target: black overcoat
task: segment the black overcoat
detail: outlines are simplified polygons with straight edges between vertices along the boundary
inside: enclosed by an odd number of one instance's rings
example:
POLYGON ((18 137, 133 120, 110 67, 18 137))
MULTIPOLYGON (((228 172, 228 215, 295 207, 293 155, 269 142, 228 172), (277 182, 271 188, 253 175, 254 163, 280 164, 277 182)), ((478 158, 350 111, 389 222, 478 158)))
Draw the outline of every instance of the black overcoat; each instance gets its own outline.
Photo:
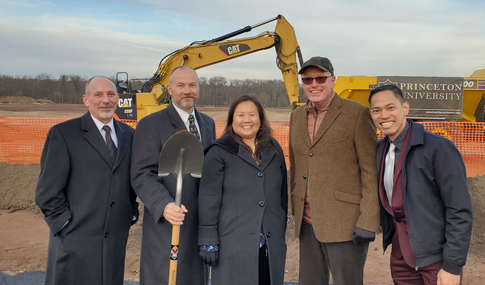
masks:
POLYGON ((199 192, 199 245, 219 245, 219 259, 217 265, 212 267, 212 285, 239 285, 258 284, 258 265, 260 234, 263 230, 268 250, 271 284, 283 284, 286 255, 286 244, 285 239, 288 205, 287 171, 283 152, 277 141, 273 139, 273 147, 267 146, 263 151, 260 166, 256 163, 251 154, 246 148, 236 142, 229 136, 224 136, 213 143, 206 151, 203 170, 199 192))
MULTIPOLYGON (((140 199, 144 204, 144 209, 140 273, 140 284, 168 284, 168 279, 172 230, 172 225, 162 217, 163 211, 167 204, 174 201, 176 185, 176 179, 172 174, 162 178, 158 177, 158 168, 160 152, 165 142, 177 131, 186 130, 186 126, 171 103, 167 108, 143 118, 137 125, 133 143, 131 174, 132 185, 140 199)), ((199 253, 197 241, 198 209, 197 202, 199 179, 186 176, 183 181, 182 202, 188 210, 180 232, 179 253, 177 271, 177 285, 192 285, 203 284, 203 265, 199 253)), ((195 110, 203 145, 206 146, 215 139, 215 124, 212 118, 195 110)))
POLYGON ((64 122, 52 127, 47 136, 41 159, 41 170, 35 194, 36 202, 44 214, 50 230, 47 267, 45 284, 123 284, 125 252, 129 229, 133 221, 133 216, 138 217, 136 196, 130 185, 129 171, 130 155, 134 130, 122 122, 113 121, 118 141, 118 149, 116 159, 113 164, 107 146, 89 113, 81 117, 64 122))

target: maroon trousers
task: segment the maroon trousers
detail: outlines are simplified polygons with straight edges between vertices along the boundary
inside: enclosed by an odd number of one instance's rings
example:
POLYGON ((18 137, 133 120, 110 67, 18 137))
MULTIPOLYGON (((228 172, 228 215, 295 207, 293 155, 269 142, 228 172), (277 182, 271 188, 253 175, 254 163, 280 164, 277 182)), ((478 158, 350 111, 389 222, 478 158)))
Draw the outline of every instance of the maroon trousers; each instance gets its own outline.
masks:
MULTIPOLYGON (((418 268, 418 272, 414 268, 410 267, 403 258, 397 258, 391 254, 391 275, 393 279, 395 285, 408 285, 412 284, 427 285, 437 285, 437 275, 441 268, 442 262, 440 262, 427 266, 418 268)), ((460 284, 462 284, 463 274, 463 267, 462 269, 460 279, 460 284)))

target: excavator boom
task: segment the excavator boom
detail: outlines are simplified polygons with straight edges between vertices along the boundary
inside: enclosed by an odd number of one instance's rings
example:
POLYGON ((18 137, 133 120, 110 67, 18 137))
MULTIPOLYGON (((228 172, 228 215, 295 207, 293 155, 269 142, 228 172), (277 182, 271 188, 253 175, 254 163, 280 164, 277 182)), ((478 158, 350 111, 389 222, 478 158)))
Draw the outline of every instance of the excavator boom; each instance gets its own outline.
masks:
MULTIPOLYGON (((167 88, 171 71, 175 68, 183 65, 198 69, 274 47, 276 51, 276 64, 282 73, 290 104, 295 109, 299 103, 299 93, 297 56, 301 67, 303 61, 293 28, 281 14, 274 18, 252 26, 248 26, 223 36, 207 41, 194 42, 187 46, 173 52, 162 59, 157 70, 152 78, 148 80, 142 88, 141 93, 135 93, 132 102, 136 103, 136 112, 132 108, 128 117, 124 116, 128 110, 123 110, 124 104, 120 104, 117 114, 120 119, 134 119, 139 120, 149 114, 165 108, 169 102, 167 88), (271 32, 267 31, 253 37, 234 39, 230 38, 252 30, 252 29, 273 21, 277 21, 275 31, 271 32)), ((126 93, 123 97, 130 96, 126 93)))

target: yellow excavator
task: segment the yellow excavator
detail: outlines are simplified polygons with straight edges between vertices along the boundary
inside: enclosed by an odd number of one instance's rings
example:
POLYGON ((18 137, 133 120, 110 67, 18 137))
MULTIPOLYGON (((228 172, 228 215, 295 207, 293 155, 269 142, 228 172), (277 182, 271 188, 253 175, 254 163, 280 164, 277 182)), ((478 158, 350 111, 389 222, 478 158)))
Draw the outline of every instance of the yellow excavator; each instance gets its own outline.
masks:
POLYGON ((303 60, 293 27, 288 22, 281 14, 276 17, 252 26, 248 26, 233 32, 208 41, 196 41, 185 47, 170 53, 162 59, 156 72, 143 86, 140 93, 131 93, 127 72, 118 73, 116 77, 118 91, 120 95, 120 99, 116 114, 117 119, 137 121, 150 114, 165 108, 170 101, 167 89, 170 72, 178 66, 185 65, 197 69, 274 47, 276 51, 276 64, 282 73, 290 104, 294 110, 299 104, 299 90, 297 56, 301 67, 303 60), (269 23, 276 20, 276 27, 274 32, 267 31, 253 37, 228 40, 233 37, 250 31, 255 28, 269 23), (121 74, 126 74, 126 80, 118 79, 121 74))
MULTIPOLYGON (((119 119, 137 121, 150 114, 165 108, 171 100, 167 90, 170 72, 178 66, 185 65, 197 69, 274 47, 276 51, 276 64, 282 73, 290 104, 293 109, 302 104, 299 100, 299 89, 297 55, 301 66, 303 61, 299 45, 293 28, 281 14, 276 17, 252 26, 248 26, 236 31, 208 41, 197 41, 183 48, 170 53, 162 59, 156 72, 143 86, 140 93, 131 93, 130 81, 126 72, 118 73, 116 77, 118 91, 121 96, 115 116, 119 119), (275 31, 271 32, 267 31, 253 37, 228 40, 233 37, 250 31, 255 28, 269 23, 277 20, 275 31), (119 80, 120 74, 125 74, 126 80, 119 80)), ((412 109, 408 117, 417 120, 446 120, 480 122, 484 122, 485 88, 485 69, 475 71, 470 77, 462 78, 378 76, 369 77, 359 76, 339 76, 333 89, 340 97, 356 101, 368 106, 367 99, 371 90, 382 84, 395 84, 400 86, 403 90, 407 100, 411 102, 412 109)))

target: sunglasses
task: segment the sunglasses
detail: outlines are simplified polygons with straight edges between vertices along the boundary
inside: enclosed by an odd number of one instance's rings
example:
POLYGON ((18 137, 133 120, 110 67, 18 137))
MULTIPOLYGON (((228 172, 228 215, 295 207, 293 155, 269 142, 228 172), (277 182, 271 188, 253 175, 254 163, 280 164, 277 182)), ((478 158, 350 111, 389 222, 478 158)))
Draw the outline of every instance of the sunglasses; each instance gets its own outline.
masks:
POLYGON ((320 77, 313 78, 309 77, 305 78, 301 78, 303 84, 307 85, 311 85, 313 82, 314 79, 318 84, 322 84, 326 82, 326 79, 331 77, 333 76, 322 76, 320 77))

